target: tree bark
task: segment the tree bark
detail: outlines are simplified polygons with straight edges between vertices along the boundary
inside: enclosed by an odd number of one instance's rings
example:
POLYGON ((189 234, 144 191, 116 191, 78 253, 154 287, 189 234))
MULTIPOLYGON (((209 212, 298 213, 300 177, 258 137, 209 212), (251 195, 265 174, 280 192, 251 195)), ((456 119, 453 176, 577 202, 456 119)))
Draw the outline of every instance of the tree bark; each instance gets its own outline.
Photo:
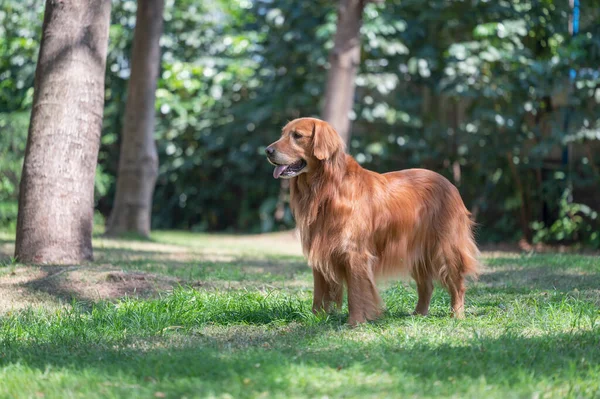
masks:
POLYGON ((22 262, 59 264, 71 264, 93 259, 92 238, 94 198, 94 180, 100 141, 104 102, 104 82, 111 4, 110 0, 46 0, 42 37, 35 78, 34 97, 20 188, 15 257, 22 262))
POLYGON ((133 42, 131 75, 128 85, 128 95, 125 113, 115 201, 107 226, 107 235, 120 235, 124 233, 134 233, 144 236, 149 236, 151 225, 152 198, 158 171, 158 157, 153 134, 155 123, 155 94, 158 74, 160 67, 160 48, 159 43, 162 32, 164 0, 138 0, 137 17, 133 42))
POLYGON ((355 89, 355 80, 360 60, 360 30, 362 23, 362 16, 366 0, 339 0, 337 28, 334 39, 334 46, 330 54, 330 68, 328 72, 323 113, 323 119, 330 123, 341 136, 344 142, 348 143, 350 138, 350 128, 351 122, 349 116, 353 106, 355 89))

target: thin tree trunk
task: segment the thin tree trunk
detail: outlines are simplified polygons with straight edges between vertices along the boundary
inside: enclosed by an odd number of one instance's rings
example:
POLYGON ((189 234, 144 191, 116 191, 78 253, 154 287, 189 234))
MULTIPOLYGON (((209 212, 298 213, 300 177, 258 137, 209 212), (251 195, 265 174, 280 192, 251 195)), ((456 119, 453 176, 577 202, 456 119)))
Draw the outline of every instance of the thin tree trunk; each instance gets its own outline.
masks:
POLYGON ((334 46, 330 54, 330 68, 328 72, 323 113, 323 118, 333 126, 347 144, 350 138, 350 128, 351 122, 349 116, 353 106, 355 89, 355 80, 360 60, 360 30, 362 23, 362 16, 366 0, 339 0, 337 29, 334 39, 334 46))
POLYGON ((137 18, 133 42, 131 75, 128 86, 128 94, 123 131, 115 201, 107 226, 107 235, 117 235, 129 232, 145 236, 149 236, 151 225, 152 198, 158 171, 158 157, 153 134, 155 123, 155 94, 158 74, 160 66, 160 52, 159 41, 162 33, 164 0, 138 0, 137 18))
POLYGON ((507 161, 515 182, 517 192, 521 200, 520 213, 520 220, 523 237, 527 243, 532 243, 532 236, 531 231, 529 225, 530 218, 530 214, 528 211, 528 201, 526 192, 520 176, 519 172, 516 167, 513 160, 513 156, 512 152, 508 152, 506 156, 507 156, 507 161))
POLYGON ((71 264, 93 259, 91 238, 92 234, 94 198, 94 180, 100 141, 104 101, 104 82, 111 0, 47 0, 45 8, 41 46, 36 70, 34 98, 20 188, 15 257, 24 262, 62 264, 71 264))

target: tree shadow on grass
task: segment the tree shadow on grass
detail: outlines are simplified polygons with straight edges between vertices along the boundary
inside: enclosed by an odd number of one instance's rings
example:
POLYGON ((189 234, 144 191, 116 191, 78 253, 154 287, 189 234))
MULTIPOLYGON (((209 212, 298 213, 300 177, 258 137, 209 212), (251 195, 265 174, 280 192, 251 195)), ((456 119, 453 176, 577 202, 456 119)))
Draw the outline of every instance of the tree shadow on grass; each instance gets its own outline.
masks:
POLYGON ((551 291, 578 296, 582 295, 586 298, 600 304, 600 272, 597 267, 593 266, 593 262, 600 262, 600 258, 594 257, 589 257, 583 266, 565 263, 558 266, 545 264, 542 260, 534 262, 530 265, 522 266, 518 260, 510 259, 500 259, 500 263, 506 263, 506 265, 493 268, 480 276, 479 281, 479 287, 487 290, 509 292, 516 294, 525 294, 540 291, 551 291))
POLYGON ((583 272, 564 270, 552 270, 546 267, 535 267, 518 270, 504 270, 487 273, 480 277, 480 281, 490 287, 503 288, 509 286, 516 289, 525 291, 533 289, 546 290, 556 290, 566 292, 570 292, 575 289, 580 291, 600 288, 600 273, 583 272))
MULTIPOLYGON (((157 390, 169 396, 217 396, 229 394, 235 397, 256 396, 266 391, 270 396, 339 396, 345 393, 351 396, 467 395, 467 390, 481 382, 507 392, 520 383, 523 396, 531 396, 543 379, 548 386, 567 385, 574 381, 596 391, 576 392, 575 396, 594 397, 600 393, 597 381, 600 369, 600 329, 529 337, 509 333, 494 337, 478 337, 441 344, 407 341, 401 333, 363 340, 360 330, 350 333, 348 340, 335 337, 346 315, 336 315, 327 321, 314 324, 302 322, 309 302, 304 301, 302 305, 266 302, 264 307, 233 310, 219 302, 211 312, 204 310, 198 314, 204 319, 191 325, 172 320, 167 326, 188 326, 180 332, 171 333, 149 329, 138 339, 104 337, 99 333, 106 325, 82 326, 81 331, 91 330, 90 334, 72 334, 55 327, 44 339, 24 341, 0 339, 0 367, 18 364, 35 369, 40 373, 58 368, 67 373, 80 376, 84 373, 100 375, 93 381, 106 380, 118 395, 129 396, 134 389, 137 395, 151 397, 157 390), (226 326, 227 333, 217 335, 197 326, 226 326), (262 330, 256 337, 248 334, 248 326, 262 330), (270 333, 262 333, 272 324, 283 326, 270 333), (346 392, 343 384, 350 385, 346 392)), ((598 281, 598 273, 585 272, 584 279, 572 275, 572 269, 534 266, 494 270, 481 277, 482 289, 504 295, 508 286, 520 292, 549 289, 570 292, 575 289, 591 292, 598 281)), ((133 313, 123 320, 136 320, 143 312, 133 313)), ((239 268, 242 262, 236 262, 223 268, 239 268)), ((190 263, 176 262, 173 267, 186 267, 190 263)), ((153 317, 160 317, 161 311, 155 311, 153 317)), ((259 264, 264 260, 247 260, 259 264)))
POLYGON ((127 273, 113 267, 95 268, 88 271, 85 267, 40 266, 38 275, 34 278, 21 284, 20 287, 30 291, 31 293, 42 292, 54 297, 60 302, 70 302, 74 301, 90 308, 93 304, 103 300, 114 300, 126 297, 134 297, 143 298, 155 296, 157 293, 169 290, 180 284, 177 279, 145 273, 127 273))
POLYGON ((54 297, 60 302, 76 302, 84 304, 88 307, 101 300, 117 300, 124 297, 135 297, 148 298, 155 297, 164 292, 168 292, 179 286, 190 286, 205 289, 243 289, 263 287, 268 288, 285 287, 288 282, 295 282, 299 273, 308 274, 308 268, 304 263, 269 259, 240 259, 232 262, 180 261, 170 260, 156 261, 151 253, 139 259, 117 263, 76 266, 37 266, 38 272, 29 280, 17 285, 33 294, 43 292, 54 297))
POLYGON ((199 336, 180 345, 163 346, 157 343, 141 350, 139 346, 105 342, 86 342, 79 338, 49 337, 43 343, 15 341, 3 344, 0 365, 21 364, 42 371, 57 368, 76 374, 84 370, 99 374, 115 384, 134 383, 141 390, 160 391, 176 397, 183 395, 201 396, 230 394, 235 397, 256 395, 262 392, 279 396, 293 392, 306 395, 327 394, 336 396, 345 393, 351 396, 400 393, 423 395, 457 394, 456 389, 467 389, 468 385, 453 386, 453 381, 466 380, 474 384, 485 378, 486 383, 509 391, 513 384, 531 380, 531 390, 535 389, 534 382, 544 379, 564 384, 574 378, 590 378, 586 373, 598 373, 600 362, 599 330, 537 337, 526 337, 509 334, 494 338, 478 339, 463 345, 445 344, 408 343, 401 338, 366 342, 351 339, 344 343, 314 344, 315 336, 331 333, 335 326, 327 324, 310 327, 298 324, 250 345, 232 347, 229 339, 216 336, 199 336), (328 381, 341 381, 345 379, 351 382, 351 391, 345 392, 339 385, 322 383, 328 381), (389 376, 380 380, 371 376, 389 376), (306 377, 311 372, 316 375, 306 377))

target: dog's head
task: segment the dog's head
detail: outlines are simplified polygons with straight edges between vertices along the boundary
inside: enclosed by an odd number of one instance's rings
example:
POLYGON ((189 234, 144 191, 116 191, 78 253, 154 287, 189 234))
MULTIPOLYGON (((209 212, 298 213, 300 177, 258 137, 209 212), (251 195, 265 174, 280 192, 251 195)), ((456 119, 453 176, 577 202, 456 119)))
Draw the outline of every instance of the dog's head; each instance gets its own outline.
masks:
POLYGON ((313 118, 299 118, 288 123, 282 130, 282 134, 279 140, 268 146, 265 151, 269 162, 276 166, 272 175, 276 178, 291 178, 304 173, 310 173, 317 170, 325 162, 344 153, 344 143, 338 133, 327 122, 313 118))

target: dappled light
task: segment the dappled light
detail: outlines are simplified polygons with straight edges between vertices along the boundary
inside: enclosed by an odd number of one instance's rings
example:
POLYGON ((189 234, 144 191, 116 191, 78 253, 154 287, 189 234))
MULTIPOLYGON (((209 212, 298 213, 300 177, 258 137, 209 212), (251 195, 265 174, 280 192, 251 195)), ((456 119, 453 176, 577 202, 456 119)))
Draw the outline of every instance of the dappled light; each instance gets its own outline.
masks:
POLYGON ((0 398, 600 398, 600 0, 323 0, 305 1, 283 0, 2 0, 0 6, 0 398))

